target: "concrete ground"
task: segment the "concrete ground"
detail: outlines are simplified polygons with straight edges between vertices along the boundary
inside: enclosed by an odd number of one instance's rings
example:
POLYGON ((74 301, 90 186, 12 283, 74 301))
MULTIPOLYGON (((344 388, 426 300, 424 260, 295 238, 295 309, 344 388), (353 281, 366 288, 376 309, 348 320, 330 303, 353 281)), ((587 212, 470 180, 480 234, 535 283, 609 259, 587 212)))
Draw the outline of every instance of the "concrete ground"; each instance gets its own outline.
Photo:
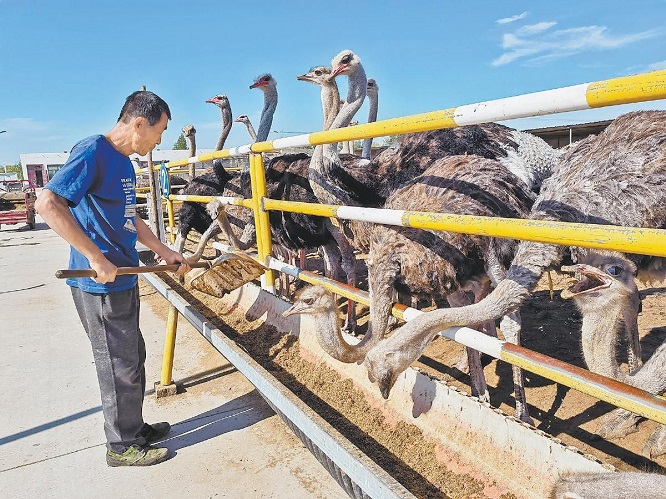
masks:
POLYGON ((54 277, 55 270, 67 267, 69 246, 39 219, 35 231, 19 224, 0 228, 0 378, 3 383, 3 398, 0 410, 0 498, 68 497, 197 498, 226 497, 258 498, 271 497, 308 498, 316 497, 341 498, 347 495, 274 413, 247 380, 181 318, 178 331, 173 379, 184 387, 185 393, 157 401, 151 383, 159 380, 165 329, 165 308, 152 306, 163 298, 142 287, 141 325, 148 351, 146 367, 149 386, 143 409, 146 422, 169 421, 174 427, 164 444, 174 456, 166 462, 147 468, 109 468, 105 462, 105 443, 100 398, 90 345, 73 306, 68 286, 54 277))

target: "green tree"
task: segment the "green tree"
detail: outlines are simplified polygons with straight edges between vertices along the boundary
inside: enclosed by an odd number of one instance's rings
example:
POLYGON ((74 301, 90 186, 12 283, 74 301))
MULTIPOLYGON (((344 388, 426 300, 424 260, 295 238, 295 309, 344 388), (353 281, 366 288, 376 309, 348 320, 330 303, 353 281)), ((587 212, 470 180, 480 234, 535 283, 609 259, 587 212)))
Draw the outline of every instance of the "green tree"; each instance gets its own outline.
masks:
POLYGON ((23 175, 22 168, 20 163, 15 164, 11 165, 6 165, 3 167, 4 171, 4 173, 17 173, 19 179, 23 179, 23 175))
POLYGON ((389 147, 394 144, 398 141, 400 136, 399 135, 395 135, 393 136, 388 136, 384 138, 384 140, 383 144, 385 147, 389 147))
POLYGON ((172 148, 174 150, 186 150, 187 146, 185 138, 183 134, 181 133, 177 140, 174 144, 172 148))

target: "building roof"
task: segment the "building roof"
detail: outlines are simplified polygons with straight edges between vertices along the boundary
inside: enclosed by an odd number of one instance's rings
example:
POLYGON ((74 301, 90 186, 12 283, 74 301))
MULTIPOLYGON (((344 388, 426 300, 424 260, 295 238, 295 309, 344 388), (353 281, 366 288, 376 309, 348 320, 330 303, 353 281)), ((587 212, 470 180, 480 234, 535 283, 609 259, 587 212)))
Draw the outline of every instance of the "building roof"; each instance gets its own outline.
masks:
POLYGON ((576 124, 530 129, 524 130, 524 131, 541 136, 550 135, 560 135, 564 133, 569 133, 569 129, 583 135, 597 134, 608 126, 613 120, 603 120, 605 121, 600 121, 576 124))

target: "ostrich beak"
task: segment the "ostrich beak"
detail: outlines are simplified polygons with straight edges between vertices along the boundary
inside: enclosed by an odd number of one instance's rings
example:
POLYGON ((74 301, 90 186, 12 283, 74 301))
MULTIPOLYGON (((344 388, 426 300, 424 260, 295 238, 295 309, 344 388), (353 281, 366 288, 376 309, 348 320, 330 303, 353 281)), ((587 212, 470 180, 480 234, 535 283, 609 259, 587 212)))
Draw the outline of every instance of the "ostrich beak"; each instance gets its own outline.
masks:
POLYGON ((282 313, 283 318, 284 317, 288 317, 294 315, 300 314, 305 312, 307 306, 302 303, 298 302, 294 304, 288 309, 286 310, 282 313))
POLYGON ((256 82, 249 86, 250 89, 258 88, 263 86, 267 85, 267 82, 259 81, 260 82, 256 82))
POLYGON ((572 285, 562 290, 561 295, 562 299, 568 299, 583 294, 588 294, 611 286, 612 280, 608 275, 594 267, 582 264, 578 264, 571 266, 564 266, 560 269, 566 273, 574 273, 578 281, 572 285))
POLYGON ((331 75, 333 78, 339 75, 340 74, 350 66, 349 64, 341 64, 337 67, 336 67, 331 75))
POLYGON ((208 99, 204 102, 208 103, 212 103, 215 104, 217 101, 213 98, 209 99, 208 99))
POLYGON ((297 80, 300 81, 305 81, 310 82, 311 80, 311 78, 307 75, 309 74, 304 74, 296 77, 297 80))
POLYGON ((395 378, 388 372, 384 377, 378 380, 377 381, 378 386, 381 394, 384 399, 387 400, 390 394, 390 392, 395 382, 395 378))

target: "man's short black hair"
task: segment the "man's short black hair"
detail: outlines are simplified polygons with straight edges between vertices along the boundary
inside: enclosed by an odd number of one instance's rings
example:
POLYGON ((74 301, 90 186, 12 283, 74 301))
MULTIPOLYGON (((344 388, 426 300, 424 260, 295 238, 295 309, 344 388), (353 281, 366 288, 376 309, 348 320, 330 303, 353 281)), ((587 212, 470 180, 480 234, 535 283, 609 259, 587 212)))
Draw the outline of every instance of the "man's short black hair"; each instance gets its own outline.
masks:
POLYGON ((165 113, 170 121, 171 117, 170 109, 165 101, 154 93, 149 91, 142 90, 135 92, 128 96, 117 120, 127 123, 133 118, 142 117, 148 120, 150 126, 155 125, 160 120, 163 113, 165 113))

